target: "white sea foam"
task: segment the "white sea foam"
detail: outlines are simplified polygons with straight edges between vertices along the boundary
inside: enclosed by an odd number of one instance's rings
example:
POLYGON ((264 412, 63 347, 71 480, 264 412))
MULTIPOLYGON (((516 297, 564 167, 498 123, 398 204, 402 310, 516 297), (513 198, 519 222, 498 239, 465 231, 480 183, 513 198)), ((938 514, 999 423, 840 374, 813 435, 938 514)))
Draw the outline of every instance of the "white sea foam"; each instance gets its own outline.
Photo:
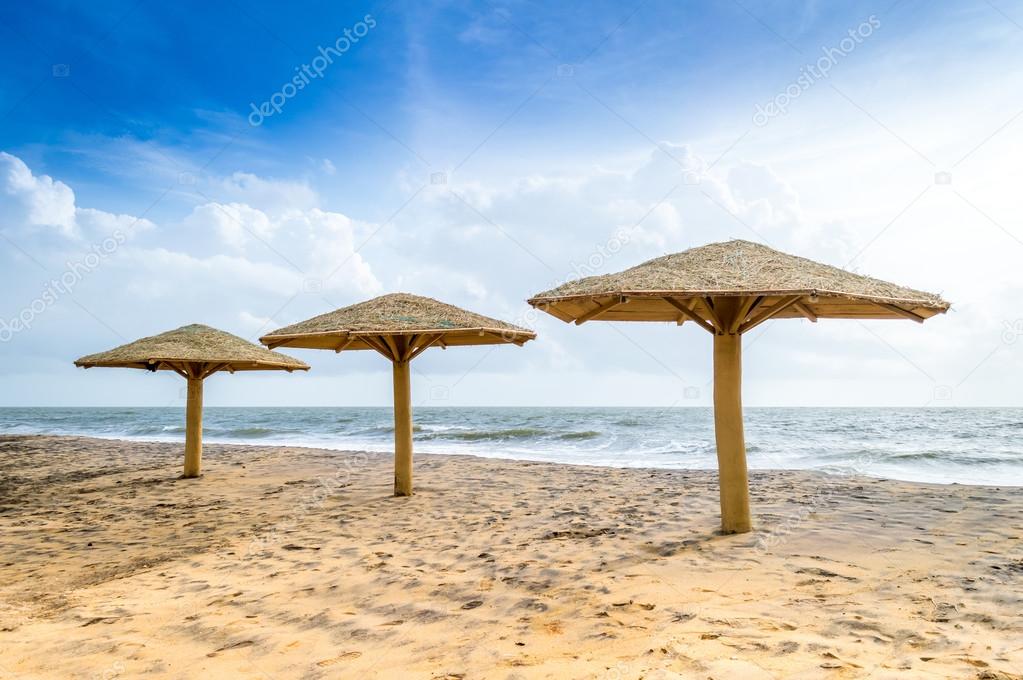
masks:
MULTIPOLYGON (((746 410, 748 458, 751 469, 812 469, 927 482, 1023 486, 1023 409, 879 409, 755 408, 746 410)), ((704 408, 655 409, 575 408, 423 408, 416 410, 416 451, 620 467, 716 468, 712 412, 704 408)), ((392 413, 384 408, 207 408, 204 417, 204 439, 211 442, 318 447, 337 450, 392 451, 392 413)), ((182 408, 0 408, 0 432, 11 434, 48 433, 159 441, 179 441, 184 434, 182 408)))

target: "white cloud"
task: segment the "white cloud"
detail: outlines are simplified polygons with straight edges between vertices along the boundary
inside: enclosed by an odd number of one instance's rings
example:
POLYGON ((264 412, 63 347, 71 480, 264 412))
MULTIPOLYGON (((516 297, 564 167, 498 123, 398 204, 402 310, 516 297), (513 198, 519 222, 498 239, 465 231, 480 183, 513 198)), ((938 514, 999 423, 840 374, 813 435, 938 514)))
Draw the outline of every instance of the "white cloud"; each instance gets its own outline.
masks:
POLYGON ((275 325, 273 320, 266 316, 259 316, 244 310, 237 314, 238 322, 254 336, 259 335, 275 325))
POLYGON ((147 219, 125 214, 115 214, 91 208, 76 208, 75 216, 77 225, 81 228, 82 233, 92 238, 108 235, 118 230, 130 238, 139 232, 152 230, 156 228, 155 224, 147 219))
POLYGON ((361 228, 371 232, 373 225, 359 225, 343 214, 319 209, 284 209, 281 205, 272 215, 243 203, 206 203, 195 208, 182 224, 185 229, 201 233, 213 232, 223 245, 255 262, 269 262, 289 268, 296 273, 298 284, 291 286, 292 292, 310 288, 367 294, 379 292, 383 288, 368 264, 356 250, 356 231, 361 228))
POLYGON ((319 206, 319 196, 306 182, 264 178, 248 172, 236 172, 227 177, 211 180, 209 198, 224 201, 244 203, 270 213, 275 213, 292 210, 308 210, 319 206))
POLYGON ((768 166, 750 162, 742 162, 730 169, 727 175, 727 185, 731 198, 743 216, 764 227, 797 226, 804 220, 795 190, 768 166))
POLYGON ((239 203, 224 204, 213 202, 197 206, 184 221, 184 226, 200 231, 211 230, 215 232, 221 242, 237 251, 244 251, 250 242, 256 239, 265 240, 271 238, 276 225, 270 221, 266 214, 245 204, 239 203))
POLYGON ((0 179, 3 197, 0 201, 0 213, 4 222, 3 227, 51 228, 69 239, 77 235, 74 192, 65 184, 46 175, 35 176, 22 160, 5 152, 0 152, 0 179))
POLYGON ((736 237, 785 241, 786 234, 808 229, 796 192, 769 167, 743 162, 707 171, 707 163, 688 146, 663 143, 634 168, 614 171, 592 166, 572 174, 531 175, 488 185, 477 180, 431 189, 397 220, 399 227, 387 235, 394 244, 411 242, 418 259, 423 257, 455 267, 474 268, 465 249, 489 253, 496 247, 506 254, 498 260, 486 260, 482 270, 499 283, 497 290, 508 290, 510 283, 519 284, 513 265, 531 260, 546 262, 540 287, 547 279, 570 276, 574 271, 573 263, 584 261, 623 228, 629 235, 629 246, 612 258, 605 258, 603 274, 663 254, 703 243, 736 237))
POLYGON ((30 234, 35 233, 54 234, 70 240, 103 238, 118 229, 129 238, 136 232, 153 228, 153 222, 125 214, 115 214, 95 209, 77 207, 75 194, 69 186, 46 175, 35 175, 21 159, 5 152, 0 153, 0 227, 30 234))
POLYGON ((117 263, 124 288, 125 304, 133 297, 136 303, 141 299, 152 302, 177 295, 197 299, 204 298, 210 302, 243 294, 266 294, 300 290, 302 283, 302 275, 285 266, 264 262, 254 262, 239 256, 220 254, 202 257, 183 252, 159 248, 123 248, 117 263))
POLYGON ((376 229, 376 225, 360 225, 341 213, 313 209, 305 211, 298 210, 288 212, 281 217, 281 235, 292 247, 293 252, 304 254, 307 275, 322 281, 325 289, 352 290, 362 294, 381 293, 382 285, 374 274, 369 264, 356 250, 356 230, 371 232, 376 229))
POLYGON ((93 246, 119 231, 130 237, 145 229, 145 239, 126 242, 122 239, 77 281, 72 294, 62 294, 34 327, 29 347, 70 345, 71 339, 44 335, 58 331, 63 321, 85 314, 89 320, 73 340, 76 346, 59 349, 69 355, 90 344, 89 331, 108 340, 112 329, 119 340, 192 322, 206 323, 252 337, 280 322, 271 319, 290 301, 301 297, 306 308, 319 312, 336 299, 342 305, 382 291, 381 283, 355 247, 377 226, 354 221, 344 214, 319 209, 317 196, 301 182, 267 180, 241 172, 217 181, 227 194, 258 200, 259 206, 240 201, 202 203, 180 221, 156 225, 147 220, 76 205, 73 189, 56 179, 36 175, 19 159, 6 153, 0 159, 0 204, 4 228, 17 238, 19 248, 8 251, 8 317, 39 295, 39 287, 91 251, 93 246), (23 252, 40 254, 23 258, 23 252))

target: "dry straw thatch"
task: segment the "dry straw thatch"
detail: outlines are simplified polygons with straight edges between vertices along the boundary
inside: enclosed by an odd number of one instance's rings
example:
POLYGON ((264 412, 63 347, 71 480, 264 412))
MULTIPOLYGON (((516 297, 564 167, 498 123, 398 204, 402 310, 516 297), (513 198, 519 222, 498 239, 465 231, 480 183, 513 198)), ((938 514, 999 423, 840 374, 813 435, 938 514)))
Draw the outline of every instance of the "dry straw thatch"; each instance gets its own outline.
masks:
POLYGON ((140 339, 105 352, 84 356, 75 361, 75 365, 83 368, 98 367, 123 367, 153 370, 175 370, 184 364, 204 364, 212 367, 219 366, 221 370, 308 370, 308 365, 301 361, 280 353, 271 351, 232 334, 200 324, 193 324, 157 335, 140 339))
POLYGON ((836 267, 780 252, 763 245, 741 240, 734 240, 702 246, 653 259, 621 272, 575 280, 534 296, 529 302, 535 305, 573 299, 613 295, 648 296, 673 295, 679 297, 775 296, 804 295, 904 305, 944 312, 951 306, 939 296, 849 272, 836 267))
MULTIPOLYGON (((520 343, 536 337, 533 331, 478 314, 426 297, 402 293, 393 293, 338 309, 277 330, 259 339, 268 346, 321 347, 316 338, 341 337, 439 335, 443 344, 498 344, 504 342, 520 343)), ((361 342, 347 344, 346 349, 366 349, 361 342)))

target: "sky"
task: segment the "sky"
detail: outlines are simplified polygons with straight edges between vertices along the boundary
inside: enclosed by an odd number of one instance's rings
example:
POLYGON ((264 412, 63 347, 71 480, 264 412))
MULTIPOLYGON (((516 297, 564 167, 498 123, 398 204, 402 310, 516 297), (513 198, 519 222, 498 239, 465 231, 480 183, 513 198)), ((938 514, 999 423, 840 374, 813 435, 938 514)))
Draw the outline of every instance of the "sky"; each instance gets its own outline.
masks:
MULTIPOLYGON (((422 294, 534 329, 539 339, 524 346, 430 349, 413 364, 413 405, 708 406, 711 402, 711 338, 693 325, 594 322, 577 327, 533 311, 524 300, 573 277, 619 271, 657 256, 735 237, 944 296, 953 310, 922 325, 899 321, 785 320, 763 324, 744 339, 744 401, 747 406, 1023 406, 1023 167, 1023 3, 1006 0, 765 1, 457 2, 159 3, 146 1, 5 3, 0 10, 0 368, 2 406, 181 406, 185 395, 179 377, 131 370, 75 369, 73 359, 190 323, 205 323, 253 340, 275 328, 388 292, 422 294)), ((375 353, 290 350, 313 367, 309 374, 219 374, 206 382, 207 405, 388 405, 391 368, 375 353)))

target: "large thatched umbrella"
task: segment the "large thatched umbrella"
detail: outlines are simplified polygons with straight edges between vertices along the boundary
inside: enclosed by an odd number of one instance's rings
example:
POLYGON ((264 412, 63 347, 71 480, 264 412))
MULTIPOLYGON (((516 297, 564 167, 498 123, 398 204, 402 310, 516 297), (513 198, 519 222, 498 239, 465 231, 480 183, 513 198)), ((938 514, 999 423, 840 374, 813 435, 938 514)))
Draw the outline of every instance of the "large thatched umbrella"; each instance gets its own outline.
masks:
POLYGON ((201 470, 203 381, 215 372, 222 371, 229 372, 263 370, 308 370, 308 364, 277 352, 273 352, 229 333, 200 324, 193 324, 117 347, 109 351, 82 357, 75 361, 75 365, 83 368, 100 367, 118 367, 143 369, 151 371, 172 370, 187 380, 185 457, 183 477, 188 478, 199 477, 201 470))
POLYGON ((412 495, 412 422, 410 380, 410 362, 428 348, 435 346, 487 345, 513 343, 520 346, 536 336, 532 331, 490 318, 429 298, 396 292, 330 312, 275 331, 261 338, 261 342, 272 349, 278 347, 325 349, 338 352, 349 350, 375 350, 393 363, 395 443, 395 465, 394 494, 399 497, 412 495))
POLYGON ((939 296, 914 290, 776 251, 760 244, 737 240, 707 245, 654 259, 619 273, 578 279, 532 297, 528 303, 566 322, 581 324, 589 320, 691 322, 714 335, 714 402, 717 451, 719 467, 722 529, 726 534, 751 531, 749 497, 741 401, 741 335, 771 318, 804 318, 816 323, 818 318, 867 319, 908 319, 919 322, 950 308, 939 296))

